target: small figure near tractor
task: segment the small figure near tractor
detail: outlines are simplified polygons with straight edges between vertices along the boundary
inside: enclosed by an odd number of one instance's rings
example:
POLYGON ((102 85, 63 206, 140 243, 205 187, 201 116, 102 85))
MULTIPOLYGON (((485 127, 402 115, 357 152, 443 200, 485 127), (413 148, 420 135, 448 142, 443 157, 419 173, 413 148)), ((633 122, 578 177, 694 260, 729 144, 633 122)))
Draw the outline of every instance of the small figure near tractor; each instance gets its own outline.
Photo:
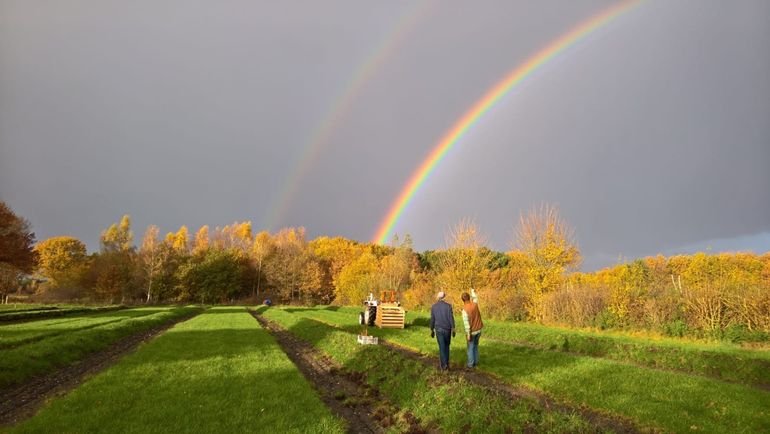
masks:
POLYGON ((405 310, 401 307, 399 302, 395 299, 395 291, 382 291, 381 296, 379 300, 374 299, 373 294, 370 293, 368 298, 363 302, 364 308, 363 312, 359 312, 359 324, 364 326, 362 334, 358 336, 358 342, 364 344, 377 344, 377 337, 368 335, 368 326, 376 326, 379 328, 398 328, 403 329, 405 322, 405 310))

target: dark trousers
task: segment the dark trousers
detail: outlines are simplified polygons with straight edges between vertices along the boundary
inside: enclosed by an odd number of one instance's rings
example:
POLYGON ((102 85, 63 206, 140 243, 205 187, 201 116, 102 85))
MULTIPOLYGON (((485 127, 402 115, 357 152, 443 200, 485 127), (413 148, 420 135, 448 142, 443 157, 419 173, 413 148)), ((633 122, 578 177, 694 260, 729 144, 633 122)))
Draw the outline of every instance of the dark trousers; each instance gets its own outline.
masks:
POLYGON ((451 338, 451 331, 447 330, 440 329, 436 329, 436 337, 438 342, 440 358, 440 365, 441 369, 448 369, 449 365, 449 361, 451 338))
POLYGON ((478 363, 478 346, 481 334, 479 333, 471 336, 471 340, 467 344, 467 366, 470 368, 476 367, 478 363))

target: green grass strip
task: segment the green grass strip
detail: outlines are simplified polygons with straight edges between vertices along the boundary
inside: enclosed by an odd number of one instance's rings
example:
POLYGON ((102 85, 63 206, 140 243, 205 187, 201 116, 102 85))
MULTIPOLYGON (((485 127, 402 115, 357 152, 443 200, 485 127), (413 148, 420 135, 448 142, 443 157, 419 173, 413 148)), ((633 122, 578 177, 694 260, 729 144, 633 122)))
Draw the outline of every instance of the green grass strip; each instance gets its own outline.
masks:
MULTIPOLYGON (((610 359, 654 368, 681 371, 727 381, 770 389, 770 351, 744 349, 729 343, 705 343, 673 338, 655 339, 638 337, 612 333, 580 330, 526 323, 485 320, 484 337, 550 350, 610 359)), ((355 318, 360 309, 348 307, 316 307, 311 309, 308 315, 318 309, 323 311, 324 318, 333 320, 338 324, 349 324, 351 317, 355 318)), ((407 324, 426 326, 429 322, 429 314, 424 312, 407 312, 407 324)), ((461 317, 456 317, 458 327, 462 327, 461 317)))
POLYGON ((770 388, 770 352, 741 349, 729 344, 702 344, 664 340, 644 340, 632 337, 613 335, 602 335, 601 333, 548 327, 534 324, 510 323, 498 321, 486 321, 484 333, 487 337, 549 349, 634 363, 655 368, 677 370, 733 382, 770 388))
POLYGON ((47 319, 7 325, 0 325, 0 349, 15 347, 32 341, 36 341, 65 333, 94 327, 110 323, 143 316, 167 310, 166 308, 149 307, 106 312, 67 318, 47 319))
POLYGON ((137 352, 124 358, 117 364, 88 381, 63 398, 55 400, 35 417, 11 430, 18 433, 39 432, 76 433, 99 432, 122 433, 237 433, 241 432, 304 433, 340 433, 345 431, 343 422, 333 416, 270 335, 242 308, 223 308, 212 309, 188 321, 181 323, 139 348, 137 352))
MULTIPOLYGON (((458 376, 447 376, 419 361, 407 358, 395 351, 383 346, 364 346, 357 344, 355 335, 279 309, 259 308, 266 318, 276 322, 300 338, 311 343, 343 366, 346 370, 363 375, 367 383, 377 388, 381 394, 403 410, 407 410, 421 420, 422 424, 443 432, 476 432, 480 433, 511 432, 595 432, 595 428, 588 424, 580 415, 546 411, 533 400, 519 400, 511 402, 508 397, 493 393, 458 376)), ((397 425, 394 430, 402 428, 397 425)))
POLYGON ((41 374, 56 368, 75 362, 92 353, 105 348, 122 338, 132 334, 145 331, 171 320, 191 313, 200 309, 195 307, 182 307, 180 308, 161 308, 158 312, 96 327, 78 331, 74 331, 9 349, 0 350, 0 389, 23 382, 34 375, 41 374))
POLYGON ((59 309, 60 307, 55 305, 33 304, 0 304, 0 315, 16 312, 27 311, 52 310, 59 309))
MULTIPOLYGON (((644 426, 679 432, 703 429, 714 432, 770 432, 770 392, 750 387, 682 373, 657 370, 604 359, 546 350, 485 339, 482 333, 479 369, 493 374, 510 385, 523 385, 560 399, 632 418, 644 426)), ((423 353, 437 356, 438 349, 435 340, 430 338, 428 327, 420 325, 412 325, 405 330, 369 329, 372 334, 423 353)), ((353 332, 358 330, 356 308, 286 308, 296 315, 329 323, 353 332)), ((451 356, 452 362, 462 367, 466 360, 465 345, 461 338, 453 341, 451 356)), ((423 324, 419 319, 412 316, 412 323, 423 324)))
POLYGON ((16 311, 9 312, 0 314, 0 322, 11 322, 68 316, 77 314, 101 312, 118 310, 126 307, 119 305, 111 305, 109 306, 103 306, 87 307, 83 306, 73 307, 69 307, 54 309, 39 309, 16 311))

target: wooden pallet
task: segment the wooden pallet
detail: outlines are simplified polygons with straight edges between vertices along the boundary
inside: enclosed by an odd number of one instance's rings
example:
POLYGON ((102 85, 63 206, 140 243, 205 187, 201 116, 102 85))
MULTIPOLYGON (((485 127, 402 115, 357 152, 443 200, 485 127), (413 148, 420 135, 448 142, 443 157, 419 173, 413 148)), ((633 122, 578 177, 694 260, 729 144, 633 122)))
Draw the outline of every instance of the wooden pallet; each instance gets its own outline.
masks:
POLYGON ((403 329, 405 322, 405 310, 396 304, 384 303, 377 306, 377 314, 375 320, 375 325, 380 328, 398 328, 403 329))

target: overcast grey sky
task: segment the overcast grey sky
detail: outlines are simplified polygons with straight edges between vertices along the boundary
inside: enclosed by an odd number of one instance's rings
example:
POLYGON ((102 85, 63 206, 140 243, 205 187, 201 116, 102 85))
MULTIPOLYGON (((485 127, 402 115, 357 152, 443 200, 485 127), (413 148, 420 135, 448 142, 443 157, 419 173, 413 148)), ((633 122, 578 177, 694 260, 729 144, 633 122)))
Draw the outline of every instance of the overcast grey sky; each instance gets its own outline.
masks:
MULTIPOLYGON (((39 239, 68 233, 97 248, 99 232, 125 213, 131 214, 138 237, 150 223, 165 230, 252 220, 256 230, 265 225, 283 186, 313 134, 362 65, 403 16, 420 6, 408 1, 214 1, 0 0, 0 198, 31 222, 39 239)), ((507 249, 518 213, 544 201, 556 203, 576 230, 587 270, 637 256, 704 249, 768 251, 770 240, 770 1, 662 1, 649 0, 574 46, 509 94, 463 138, 420 190, 395 230, 412 234, 418 250, 440 247, 447 227, 465 216, 475 219, 495 249, 507 249)), ((306 226, 310 235, 340 235, 368 242, 404 183, 448 128, 485 92, 519 63, 577 24, 616 2, 608 1, 457 1, 432 2, 366 81, 326 147, 307 173, 281 224, 306 226)))

